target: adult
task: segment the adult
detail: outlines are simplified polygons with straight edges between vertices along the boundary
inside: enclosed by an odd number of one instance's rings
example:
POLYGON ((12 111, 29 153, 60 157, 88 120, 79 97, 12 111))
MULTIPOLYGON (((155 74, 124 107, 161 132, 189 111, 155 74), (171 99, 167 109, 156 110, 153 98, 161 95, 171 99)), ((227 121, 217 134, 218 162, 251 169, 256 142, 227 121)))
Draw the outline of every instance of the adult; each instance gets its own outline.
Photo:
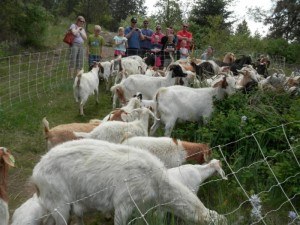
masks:
POLYGON ((143 28, 141 30, 142 35, 143 33, 144 39, 140 40, 140 44, 141 54, 143 57, 147 51, 148 53, 151 49, 152 43, 151 44, 151 39, 153 32, 148 26, 149 26, 149 22, 146 18, 143 22, 143 28))
POLYGON ((101 29, 102 28, 98 25, 95 25, 94 28, 94 34, 89 35, 88 38, 87 52, 89 61, 89 66, 91 69, 91 65, 92 67, 94 61, 95 61, 99 62, 103 56, 102 55, 102 47, 104 46, 105 42, 104 38, 100 35, 101 29))
POLYGON ((193 40, 193 36, 191 32, 188 31, 188 25, 187 23, 183 23, 182 28, 183 29, 177 32, 177 36, 178 40, 176 50, 177 48, 177 58, 180 58, 180 51, 179 51, 181 46, 181 42, 182 40, 186 40, 186 47, 190 52, 191 48, 191 45, 193 40))
POLYGON ((201 58, 200 56, 201 60, 213 60, 214 58, 214 51, 213 47, 209 46, 208 47, 205 51, 201 56, 201 58))
POLYGON ((69 74, 71 77, 76 76, 79 71, 83 68, 84 52, 84 41, 87 40, 87 36, 84 28, 85 22, 85 20, 83 16, 78 16, 76 22, 77 23, 72 24, 69 29, 70 29, 75 37, 73 43, 70 48, 71 50, 70 57, 69 74), (76 72, 76 74, 73 73, 76 72))
POLYGON ((161 66, 159 66, 162 70, 163 66, 163 60, 164 56, 163 51, 164 48, 163 47, 162 40, 165 35, 162 33, 162 29, 160 25, 157 25, 155 31, 152 35, 151 39, 151 43, 153 44, 155 43, 161 46, 161 50, 162 50, 161 52, 157 52, 157 54, 159 53, 163 53, 159 55, 161 56, 160 57, 159 62, 161 59, 161 62, 157 63, 161 66))
POLYGON ((162 29, 160 25, 157 25, 154 33, 152 34, 151 39, 151 43, 154 43, 155 41, 156 36, 160 37, 159 38, 158 44, 162 45, 162 39, 165 35, 162 33, 162 29))
POLYGON ((135 17, 134 16, 131 20, 131 26, 127 27, 125 30, 125 37, 126 37, 128 41, 128 45, 126 51, 127 56, 134 55, 139 55, 140 47, 140 40, 143 40, 144 38, 144 37, 141 31, 137 26, 137 18, 135 17))

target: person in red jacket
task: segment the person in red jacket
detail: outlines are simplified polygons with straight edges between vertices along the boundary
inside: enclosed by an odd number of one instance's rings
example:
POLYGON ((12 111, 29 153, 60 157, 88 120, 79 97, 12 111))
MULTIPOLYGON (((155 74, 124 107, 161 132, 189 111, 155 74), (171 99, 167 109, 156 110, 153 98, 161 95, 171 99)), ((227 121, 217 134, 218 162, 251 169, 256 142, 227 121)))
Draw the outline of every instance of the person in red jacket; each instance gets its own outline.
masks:
POLYGON ((186 47, 190 52, 191 48, 191 45, 193 40, 193 36, 191 32, 188 31, 188 24, 186 23, 184 23, 181 30, 177 32, 177 38, 178 40, 176 48, 177 50, 177 56, 178 60, 180 57, 180 53, 179 51, 181 46, 181 42, 182 40, 186 40, 186 47))

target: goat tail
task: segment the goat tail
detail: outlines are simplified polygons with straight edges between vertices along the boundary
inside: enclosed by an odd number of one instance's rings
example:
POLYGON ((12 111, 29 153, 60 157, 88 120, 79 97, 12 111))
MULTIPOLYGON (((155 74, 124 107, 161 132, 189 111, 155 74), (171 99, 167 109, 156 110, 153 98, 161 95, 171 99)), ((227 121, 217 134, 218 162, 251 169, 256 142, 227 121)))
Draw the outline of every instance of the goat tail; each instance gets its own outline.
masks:
POLYGON ((44 131, 46 135, 49 133, 50 128, 49 127, 49 123, 46 118, 45 116, 42 120, 42 122, 44 127, 44 131))
POLYGON ((76 86, 79 87, 80 85, 80 83, 81 77, 84 71, 82 70, 84 69, 80 70, 76 76, 77 78, 77 82, 76 86))

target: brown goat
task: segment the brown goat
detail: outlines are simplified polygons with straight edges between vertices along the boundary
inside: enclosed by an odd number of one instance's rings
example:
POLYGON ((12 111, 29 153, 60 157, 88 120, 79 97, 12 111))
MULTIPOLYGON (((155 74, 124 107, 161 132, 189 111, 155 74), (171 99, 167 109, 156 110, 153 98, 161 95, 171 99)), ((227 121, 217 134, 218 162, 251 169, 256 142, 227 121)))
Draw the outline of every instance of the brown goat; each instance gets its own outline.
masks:
POLYGON ((8 224, 9 216, 8 207, 7 202, 8 204, 7 184, 8 172, 9 166, 14 167, 14 159, 9 150, 8 150, 4 147, 0 147, 0 224, 8 224))
POLYGON ((67 141, 79 139, 79 138, 75 136, 73 132, 90 132, 96 127, 101 124, 99 120, 92 120, 88 123, 78 123, 62 124, 57 126, 50 129, 49 126, 49 122, 45 119, 47 118, 43 118, 42 122, 43 122, 45 138, 47 142, 47 149, 49 150, 55 146, 59 144, 63 143, 67 141))

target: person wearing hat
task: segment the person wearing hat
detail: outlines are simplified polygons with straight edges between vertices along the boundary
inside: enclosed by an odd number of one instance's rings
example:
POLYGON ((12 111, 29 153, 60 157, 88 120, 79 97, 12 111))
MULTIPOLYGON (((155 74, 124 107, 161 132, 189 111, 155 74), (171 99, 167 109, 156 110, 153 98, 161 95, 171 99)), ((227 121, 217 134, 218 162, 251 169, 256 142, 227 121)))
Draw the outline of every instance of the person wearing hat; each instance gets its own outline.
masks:
POLYGON ((74 38, 73 44, 70 46, 71 50, 70 58, 69 73, 71 77, 76 76, 77 73, 83 68, 84 52, 84 41, 87 40, 87 36, 84 28, 85 22, 85 20, 83 16, 78 16, 76 22, 77 23, 72 24, 69 29, 70 29, 75 37, 74 38), (76 72, 76 74, 73 73, 76 72))
POLYGON ((142 35, 143 33, 144 39, 142 40, 140 40, 141 55, 144 56, 144 54, 148 51, 150 51, 152 46, 151 39, 153 32, 148 26, 149 26, 149 22, 146 18, 143 22, 143 28, 141 30, 142 35))
POLYGON ((127 38, 128 42, 128 46, 126 50, 126 52, 127 56, 134 55, 139 55, 140 53, 140 40, 144 40, 144 36, 141 31, 142 30, 137 27, 137 18, 135 17, 134 16, 131 20, 131 25, 125 29, 125 37, 127 38))

